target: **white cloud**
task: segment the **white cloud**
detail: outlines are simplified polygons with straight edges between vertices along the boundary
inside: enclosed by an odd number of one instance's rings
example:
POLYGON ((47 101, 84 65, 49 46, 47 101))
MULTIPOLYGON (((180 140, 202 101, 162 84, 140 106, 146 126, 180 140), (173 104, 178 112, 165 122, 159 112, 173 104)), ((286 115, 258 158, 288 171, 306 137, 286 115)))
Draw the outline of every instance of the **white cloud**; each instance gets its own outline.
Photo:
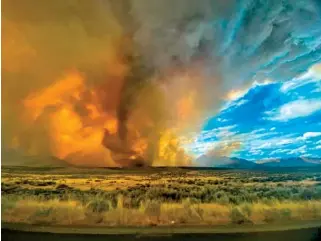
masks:
POLYGON ((228 122, 229 120, 228 119, 218 118, 217 117, 217 121, 224 123, 222 122, 228 122))
POLYGON ((209 139, 215 137, 219 137, 230 136, 236 134, 236 132, 232 132, 231 130, 236 128, 238 126, 236 125, 228 125, 230 126, 219 127, 211 130, 205 131, 203 131, 197 139, 197 141, 201 141, 207 139, 209 139))
POLYGON ((265 131, 267 129, 263 128, 259 128, 261 129, 257 129, 249 133, 252 134, 256 134, 261 132, 261 133, 265 131))
POLYGON ((318 76, 318 71, 319 71, 317 66, 313 66, 313 67, 303 74, 289 81, 284 82, 280 90, 283 92, 287 92, 290 90, 292 90, 308 84, 318 82, 320 81, 320 76, 318 76))
POLYGON ((221 131, 224 130, 229 130, 233 129, 237 127, 237 125, 231 125, 227 126, 219 127, 216 129, 221 131))
POLYGON ((189 152, 196 154, 202 154, 210 150, 211 149, 216 148, 214 147, 225 143, 227 144, 234 140, 234 137, 237 136, 237 131, 232 131, 232 129, 234 129, 238 127, 237 125, 228 125, 230 126, 225 126, 216 128, 211 130, 203 131, 201 133, 192 143, 189 143, 183 146, 189 152), (217 139, 215 138, 219 139, 221 140, 215 140, 217 139), (213 138, 212 140, 210 139, 213 138))
POLYGON ((321 132, 306 132, 305 134, 304 132, 303 138, 306 139, 314 137, 321 136, 321 132))
POLYGON ((266 119, 268 119, 278 121, 285 121, 296 118, 301 117, 308 116, 319 110, 321 110, 321 99, 313 99, 315 100, 309 99, 311 100, 298 100, 287 103, 280 107, 278 111, 271 112, 267 112, 265 113, 271 116, 266 119))
POLYGON ((269 142, 266 142, 261 145, 256 148, 258 149, 263 149, 272 147, 273 143, 268 141, 269 142))
POLYGON ((289 152, 287 153, 290 154, 305 154, 306 153, 306 149, 307 147, 308 146, 304 145, 300 147, 292 150, 289 152))
MULTIPOLYGON (((270 155, 276 155, 284 153, 295 155, 299 155, 307 153, 307 147, 308 143, 311 138, 321 136, 321 132, 306 132, 299 135, 294 133, 292 134, 281 135, 275 131, 275 127, 268 129, 260 128, 262 129, 256 129, 250 132, 244 133, 240 133, 236 131, 238 126, 236 125, 229 125, 231 126, 219 127, 209 131, 204 131, 198 139, 192 144, 187 147, 195 153, 202 154, 218 145, 227 144, 235 142, 239 142, 242 143, 242 151, 245 151, 251 155, 263 155, 265 151, 271 151, 270 155), (292 144, 299 145, 300 148, 295 149, 291 148, 292 144), (211 140, 210 140, 211 137, 217 137, 211 140)), ((314 142, 321 147, 321 140, 314 142)))
POLYGON ((220 131, 219 134, 218 132, 216 136, 219 138, 225 138, 233 136, 238 132, 233 132, 226 130, 222 130, 224 131, 220 131))
POLYGON ((303 135, 296 138, 295 141, 305 141, 306 143, 310 143, 313 141, 307 140, 314 137, 316 137, 321 136, 321 132, 307 132, 303 134, 303 135))
POLYGON ((228 109, 241 106, 242 105, 248 102, 249 102, 249 100, 243 99, 238 99, 234 101, 230 101, 225 104, 221 109, 220 111, 222 111, 227 110, 228 112, 228 109))
POLYGON ((255 150, 250 150, 249 153, 251 153, 253 155, 262 155, 263 153, 263 151, 254 149, 255 150))
POLYGON ((220 111, 226 110, 233 107, 238 107, 245 104, 246 103, 250 100, 242 98, 249 92, 249 90, 258 86, 268 85, 274 82, 274 81, 270 79, 266 79, 261 81, 257 80, 255 80, 251 83, 253 84, 248 85, 241 89, 234 89, 227 93, 226 100, 229 100, 225 104, 221 109, 220 111))
POLYGON ((318 145, 314 148, 317 149, 321 149, 321 145, 318 145))
POLYGON ((281 153, 285 153, 291 150, 287 149, 282 149, 284 148, 280 149, 277 149, 271 152, 270 155, 278 154, 281 153))
POLYGON ((267 149, 274 148, 287 145, 288 144, 294 143, 296 142, 296 138, 293 138, 288 135, 284 136, 274 137, 273 138, 265 139, 253 139, 248 142, 248 144, 252 147, 250 148, 261 149, 267 149))
POLYGON ((312 78, 311 79, 312 75, 308 73, 307 73, 302 76, 297 78, 295 78, 289 81, 284 82, 280 89, 283 92, 287 92, 291 90, 295 89, 310 83, 316 82, 316 79, 312 78))
POLYGON ((316 88, 311 92, 314 93, 320 93, 321 91, 321 87, 317 86, 317 88, 316 88))
MULTIPOLYGON (((200 138, 193 144, 188 147, 194 150, 192 152, 200 153, 204 153, 217 145, 222 145, 231 143, 235 142, 239 142, 244 144, 242 150, 252 154, 253 155, 260 155, 264 154, 263 151, 268 149, 275 148, 282 148, 291 143, 295 143, 297 142, 296 138, 294 134, 285 135, 281 136, 276 132, 263 132, 262 134, 263 129, 258 129, 252 131, 248 133, 242 133, 230 135, 227 139, 222 138, 221 140, 206 141, 200 138)), ((207 133, 207 139, 209 134, 212 136, 214 135, 217 136, 217 133, 224 133, 227 129, 230 130, 235 126, 229 126, 222 128, 216 128, 215 132, 207 133)), ((279 151, 280 153, 283 151, 279 151)))
POLYGON ((262 81, 255 80, 254 79, 253 86, 261 86, 268 85, 274 82, 274 81, 270 79, 266 79, 262 81))

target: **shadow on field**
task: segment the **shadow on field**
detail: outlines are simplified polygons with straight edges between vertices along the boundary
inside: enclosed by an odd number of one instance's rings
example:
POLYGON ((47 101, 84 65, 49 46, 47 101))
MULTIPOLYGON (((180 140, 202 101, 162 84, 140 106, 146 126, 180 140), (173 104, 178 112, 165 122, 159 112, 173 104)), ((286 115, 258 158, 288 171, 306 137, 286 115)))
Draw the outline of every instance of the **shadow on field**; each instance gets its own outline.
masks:
POLYGON ((321 228, 309 228, 305 229, 282 231, 252 232, 250 233, 239 233, 209 234, 201 233, 203 234, 165 234, 161 235, 151 234, 134 235, 130 234, 115 235, 83 234, 67 234, 51 233, 18 231, 6 229, 2 229, 2 241, 25 241, 27 240, 40 241, 44 240, 49 241, 99 241, 114 240, 118 241, 137 240, 143 241, 147 240, 156 241, 165 240, 186 241, 184 240, 193 241, 207 241, 211 240, 230 241, 281 241, 285 240, 290 241, 314 241, 321 240, 321 228))

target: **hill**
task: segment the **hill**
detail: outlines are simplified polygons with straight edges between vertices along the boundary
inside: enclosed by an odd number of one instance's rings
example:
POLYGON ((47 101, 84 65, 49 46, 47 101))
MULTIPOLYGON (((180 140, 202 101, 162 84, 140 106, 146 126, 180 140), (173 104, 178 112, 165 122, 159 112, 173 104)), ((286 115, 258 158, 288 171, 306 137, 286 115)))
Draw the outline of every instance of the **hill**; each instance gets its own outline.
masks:
POLYGON ((310 167, 318 165, 321 165, 321 160, 316 158, 312 158, 310 159, 302 157, 296 157, 292 158, 274 159, 259 161, 255 162, 259 165, 262 165, 268 167, 310 167))
POLYGON ((50 156, 37 156, 25 155, 13 149, 3 149, 1 155, 1 165, 4 166, 20 166, 41 167, 61 167, 68 166, 68 165, 65 161, 61 160, 58 158, 50 156))
POLYGON ((202 155, 194 161, 201 166, 219 167, 239 169, 251 169, 255 168, 276 167, 306 167, 321 166, 321 159, 315 158, 311 158, 297 157, 293 158, 275 159, 271 159, 254 161, 250 161, 245 159, 237 158, 221 157, 217 157, 202 155))

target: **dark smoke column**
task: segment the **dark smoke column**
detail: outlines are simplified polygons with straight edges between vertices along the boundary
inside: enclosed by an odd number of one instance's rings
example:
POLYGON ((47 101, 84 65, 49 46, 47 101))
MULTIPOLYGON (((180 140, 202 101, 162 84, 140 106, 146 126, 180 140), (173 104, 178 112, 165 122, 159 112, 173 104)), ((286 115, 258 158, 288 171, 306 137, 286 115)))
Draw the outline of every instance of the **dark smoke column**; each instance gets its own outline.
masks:
POLYGON ((142 166, 151 165, 152 160, 155 158, 155 146, 159 145, 152 143, 155 139, 148 143, 148 151, 147 157, 140 157, 131 148, 128 138, 128 130, 127 123, 135 104, 136 99, 143 87, 145 87, 149 78, 153 73, 153 68, 147 65, 140 54, 138 49, 135 45, 133 39, 134 34, 138 27, 130 13, 131 5, 131 1, 125 0, 118 0, 114 1, 110 1, 111 7, 116 17, 124 29, 124 36, 125 40, 122 47, 123 55, 122 57, 125 64, 129 67, 129 71, 125 77, 123 86, 121 90, 119 103, 116 112, 118 123, 117 135, 112 135, 106 129, 102 144, 111 151, 112 157, 116 163, 122 166, 142 166))

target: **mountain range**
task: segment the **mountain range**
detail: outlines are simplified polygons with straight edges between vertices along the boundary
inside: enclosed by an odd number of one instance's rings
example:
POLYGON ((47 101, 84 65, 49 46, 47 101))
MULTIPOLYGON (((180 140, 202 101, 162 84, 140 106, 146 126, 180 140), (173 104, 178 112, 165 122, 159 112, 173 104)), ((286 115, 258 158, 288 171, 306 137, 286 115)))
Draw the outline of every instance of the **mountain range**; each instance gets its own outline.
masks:
POLYGON ((291 158, 273 159, 259 160, 255 161, 251 161, 244 159, 232 157, 233 158, 225 157, 217 157, 202 155, 194 161, 202 166, 223 167, 225 168, 244 169, 262 168, 267 167, 306 167, 321 166, 321 158, 313 158, 295 157, 291 158))
MULTIPOLYGON (((251 161, 244 159, 232 157, 221 157, 202 155, 193 162, 198 166, 203 167, 217 167, 221 168, 244 169, 266 168, 281 167, 316 167, 321 166, 321 158, 312 158, 298 157, 278 159, 267 159, 263 160, 251 161)), ((8 166, 29 166, 33 167, 38 166, 71 166, 68 164, 63 160, 53 157, 27 156, 23 155, 19 152, 12 149, 3 149, 2 152, 1 165, 8 166)))

